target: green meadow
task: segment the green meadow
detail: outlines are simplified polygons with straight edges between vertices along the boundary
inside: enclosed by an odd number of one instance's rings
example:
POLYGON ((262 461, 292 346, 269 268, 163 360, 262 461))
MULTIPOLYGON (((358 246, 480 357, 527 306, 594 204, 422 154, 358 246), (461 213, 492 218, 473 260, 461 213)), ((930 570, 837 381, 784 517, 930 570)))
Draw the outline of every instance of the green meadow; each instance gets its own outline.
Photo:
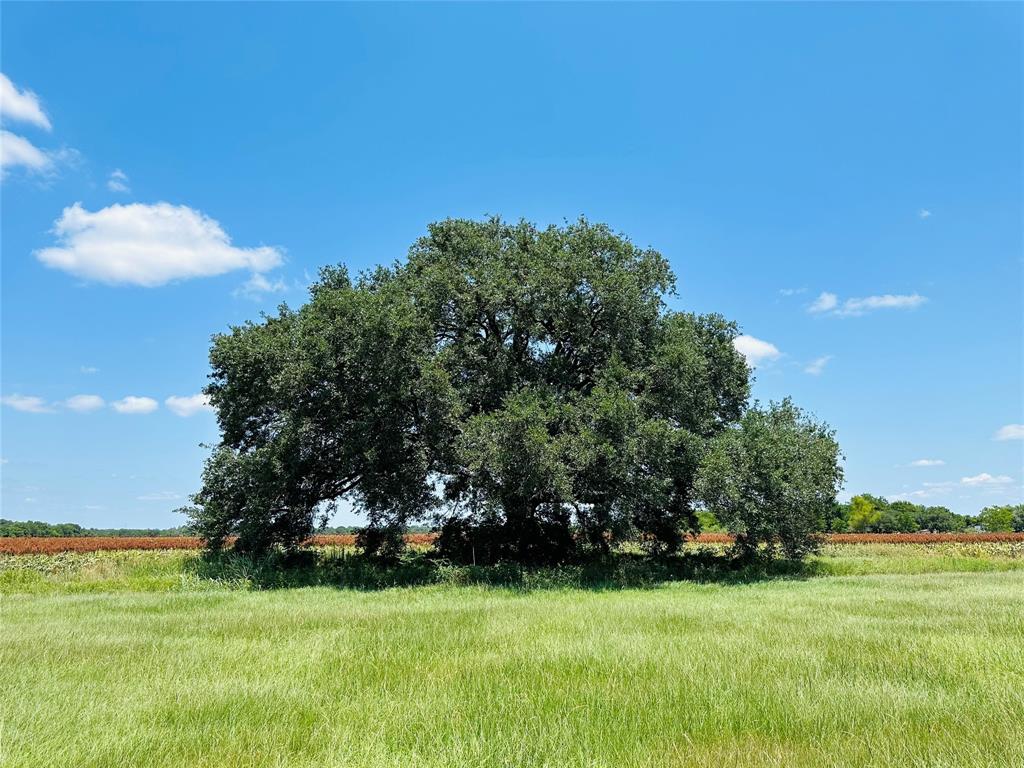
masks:
POLYGON ((272 585, 258 565, 235 561, 211 565, 192 552, 131 552, 5 557, 0 560, 0 764, 7 768, 66 766, 865 766, 1024 766, 1024 545, 832 545, 802 568, 725 573, 700 565, 659 571, 621 565, 605 570, 494 571, 409 565, 393 570, 368 571, 342 552, 294 569, 272 585))

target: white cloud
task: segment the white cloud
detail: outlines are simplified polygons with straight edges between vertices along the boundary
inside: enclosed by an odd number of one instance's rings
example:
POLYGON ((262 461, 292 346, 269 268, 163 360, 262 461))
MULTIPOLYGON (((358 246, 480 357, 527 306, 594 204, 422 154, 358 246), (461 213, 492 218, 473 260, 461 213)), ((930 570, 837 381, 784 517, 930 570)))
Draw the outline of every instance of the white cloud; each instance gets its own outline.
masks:
POLYGON ((36 94, 29 90, 19 90, 7 76, 0 72, 0 118, 5 122, 9 121, 26 122, 48 131, 52 129, 52 125, 43 110, 36 94))
POLYGON ((999 429, 993 439, 1002 441, 1011 440, 1024 440, 1024 424, 1007 424, 999 429))
POLYGON ((115 192, 128 193, 131 191, 128 183, 129 181, 128 176, 120 169, 115 169, 110 175, 107 181, 106 185, 109 190, 115 192))
POLYGON ((265 275, 258 273, 253 273, 247 281, 234 291, 234 295, 257 300, 261 298, 267 293, 277 293, 287 290, 287 285, 283 279, 279 278, 271 282, 265 275))
POLYGON ((932 212, 929 209, 921 208, 918 213, 919 218, 924 219, 930 218, 932 216, 932 212))
POLYGON ((86 366, 84 365, 80 367, 80 372, 84 374, 95 374, 100 370, 96 367, 92 366, 86 366))
POLYGON ((748 364, 753 368, 764 362, 775 360, 781 356, 781 352, 773 344, 749 335, 740 335, 733 340, 734 348, 746 358, 748 364))
POLYGON ((974 476, 961 478, 961 483, 968 486, 997 485, 1014 482, 1011 477, 1004 475, 995 476, 984 472, 974 476))
POLYGON ((926 302, 927 298, 916 293, 912 294, 887 294, 853 298, 849 298, 840 303, 836 294, 824 291, 808 308, 809 313, 828 313, 838 316, 858 316, 880 309, 914 309, 926 302))
POLYGON ((155 411, 159 406, 157 401, 148 397, 128 396, 118 401, 114 401, 111 405, 118 413, 127 414, 146 414, 155 411))
POLYGON ((809 363, 804 369, 804 372, 813 375, 819 375, 824 371, 825 367, 834 356, 826 355, 817 358, 809 363))
POLYGON ((89 412, 105 407, 105 401, 98 395, 80 394, 68 398, 64 403, 65 407, 78 412, 89 412))
POLYGON ((0 397, 0 402, 17 411, 35 413, 50 413, 54 410, 40 397, 15 394, 0 397))
POLYGON ((886 497, 894 500, 916 498, 924 499, 944 496, 949 494, 955 484, 951 481, 945 481, 941 482, 928 482, 922 483, 923 487, 917 490, 892 494, 886 497))
POLYGON ((162 491, 138 496, 136 500, 145 501, 167 501, 176 500, 182 498, 179 494, 169 491, 162 491))
POLYGON ((806 291, 806 288, 784 288, 779 290, 779 294, 783 296, 791 296, 803 293, 806 291))
POLYGON ((55 176, 60 165, 74 166, 80 161, 80 155, 76 150, 66 147, 55 150, 42 150, 24 138, 5 130, 0 130, 0 179, 4 179, 12 168, 23 168, 27 173, 48 178, 55 176))
POLYGON ((169 397, 164 401, 167 408, 177 415, 183 417, 189 417, 201 411, 214 411, 208 396, 204 394, 198 394, 190 396, 173 396, 169 397))
POLYGON ((909 466, 916 467, 924 467, 941 466, 945 465, 944 460, 938 459, 920 459, 910 462, 909 466))
POLYGON ((860 315, 878 309, 914 309, 927 301, 926 297, 915 293, 907 295, 897 295, 889 294, 847 299, 838 313, 842 315, 860 315))
POLYGON ((915 490, 917 491, 895 493, 887 495, 886 498, 894 501, 899 500, 908 500, 914 498, 925 498, 931 495, 928 491, 922 490, 915 490))
MULTIPOLYGON (((58 163, 76 163, 80 155, 75 150, 67 148, 52 150, 41 149, 24 137, 5 129, 0 132, 0 179, 4 179, 12 168, 23 168, 27 173, 48 176, 53 175, 56 171, 58 163)), ((37 97, 31 90, 19 90, 8 77, 0 73, 0 120, 5 126, 13 122, 28 123, 48 131, 52 130, 52 126, 37 97)))
POLYGON ((162 203, 115 205, 90 213, 79 202, 65 209, 53 228, 60 245, 35 252, 36 257, 46 265, 85 278, 112 284, 128 284, 153 287, 175 280, 217 275, 238 269, 262 272, 282 264, 282 253, 273 247, 240 248, 233 246, 229 237, 218 222, 191 208, 162 203))
POLYGON ((817 313, 831 311, 837 306, 838 300, 836 294, 828 292, 822 292, 814 302, 808 307, 808 311, 812 313, 817 313))
POLYGON ((26 139, 3 129, 0 133, 0 172, 4 172, 8 169, 16 167, 22 167, 31 172, 42 173, 52 171, 54 166, 53 158, 46 152, 38 148, 26 139))

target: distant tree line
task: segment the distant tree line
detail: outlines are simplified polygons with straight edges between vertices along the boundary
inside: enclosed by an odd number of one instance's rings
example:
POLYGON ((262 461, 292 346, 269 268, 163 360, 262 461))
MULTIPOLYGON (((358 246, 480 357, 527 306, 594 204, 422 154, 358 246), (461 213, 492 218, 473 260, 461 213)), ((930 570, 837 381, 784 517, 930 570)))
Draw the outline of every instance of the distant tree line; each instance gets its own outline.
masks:
MULTIPOLYGON (((846 503, 837 503, 830 514, 813 527, 817 533, 859 533, 960 532, 976 530, 987 532, 1024 532, 1024 504, 987 506, 974 516, 953 513, 947 507, 919 505, 900 500, 891 502, 882 497, 861 493, 846 503)), ((145 528, 86 528, 74 523, 53 523, 0 519, 0 537, 168 537, 197 535, 190 525, 163 529, 145 528)), ((707 532, 728 532, 729 528, 710 511, 697 511, 699 530, 707 532)), ((326 526, 316 529, 315 534, 332 535, 352 535, 360 533, 360 526, 326 526)), ((433 529, 427 525, 409 525, 408 533, 431 533, 433 529)))
POLYGON ((151 528, 112 528, 108 529, 94 528, 87 528, 75 523, 50 523, 39 521, 17 521, 0 519, 0 537, 171 537, 196 535, 190 525, 163 529, 151 528))
MULTIPOLYGON (((344 525, 338 526, 325 526, 314 529, 314 535, 356 535, 362 530, 361 526, 344 525)), ((406 531, 410 533, 422 534, 431 532, 431 526, 427 525, 408 525, 406 531)))
MULTIPOLYGON (((188 525, 169 528, 87 528, 75 523, 50 523, 39 521, 15 521, 0 518, 0 537, 36 537, 47 538, 70 537, 172 537, 196 535, 195 529, 188 525)), ((337 535, 350 535, 358 533, 360 528, 356 526, 326 526, 317 530, 316 534, 337 535)), ((409 527, 409 533, 426 533, 430 531, 429 526, 415 525, 409 527)))
POLYGON ((940 532, 957 532, 971 530, 980 530, 988 532, 1024 532, 1024 504, 1016 505, 989 506, 983 509, 975 516, 957 514, 942 506, 930 506, 915 504, 906 500, 889 501, 885 498, 868 494, 859 494, 846 503, 837 503, 831 515, 823 522, 822 529, 829 532, 904 533, 921 531, 940 532))

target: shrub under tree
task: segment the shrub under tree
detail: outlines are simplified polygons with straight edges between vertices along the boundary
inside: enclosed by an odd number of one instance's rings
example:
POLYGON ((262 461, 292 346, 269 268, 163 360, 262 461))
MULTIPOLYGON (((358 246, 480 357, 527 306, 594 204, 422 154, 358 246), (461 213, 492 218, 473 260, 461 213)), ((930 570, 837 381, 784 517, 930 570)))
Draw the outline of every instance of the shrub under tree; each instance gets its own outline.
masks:
MULTIPOLYGON (((352 278, 343 267, 323 269, 307 303, 213 338, 211 382, 205 390, 216 408, 223 438, 207 463, 191 520, 213 549, 237 535, 236 547, 249 550, 298 546, 345 498, 369 520, 359 539, 368 552, 392 554, 401 546, 401 534, 411 522, 434 521, 441 553, 458 560, 556 562, 585 550, 604 551, 621 539, 636 538, 655 551, 672 553, 697 526, 696 474, 717 437, 735 436, 749 396, 750 370, 733 345, 738 327, 720 316, 670 311, 664 303, 675 281, 665 258, 586 220, 545 229, 493 220, 449 220, 431 225, 403 262, 352 278)), ((800 494, 834 503, 835 452, 831 473, 818 465, 822 457, 792 457, 791 467, 801 478, 800 494)))

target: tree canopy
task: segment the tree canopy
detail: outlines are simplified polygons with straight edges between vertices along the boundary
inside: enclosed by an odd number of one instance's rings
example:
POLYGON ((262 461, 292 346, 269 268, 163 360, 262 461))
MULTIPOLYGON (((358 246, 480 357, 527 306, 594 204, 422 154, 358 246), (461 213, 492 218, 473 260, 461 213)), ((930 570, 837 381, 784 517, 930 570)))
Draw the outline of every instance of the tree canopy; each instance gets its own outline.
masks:
POLYGON ((849 503, 837 506, 836 512, 829 521, 829 530, 839 532, 903 533, 920 531, 943 532, 962 531, 973 522, 971 518, 951 512, 948 508, 940 506, 925 506, 902 500, 891 502, 884 498, 868 494, 860 494, 851 498, 849 503))
POLYGON ((1019 505, 999 505, 986 507, 978 513, 978 523, 988 532, 1024 532, 1024 504, 1019 505))
POLYGON ((842 482, 838 445, 831 430, 815 421, 787 399, 766 409, 752 408, 744 414, 737 428, 726 430, 712 442, 699 476, 699 494, 718 520, 735 533, 738 547, 748 555, 757 552, 762 546, 777 547, 789 558, 801 558, 815 548, 817 532, 835 504, 835 496, 842 482))
MULTIPOLYGON (((235 535, 238 548, 258 550, 301 543, 343 498, 367 515, 361 542, 368 551, 393 554, 408 523, 432 519, 439 532, 438 548, 451 558, 552 563, 583 549, 606 550, 613 542, 631 536, 655 551, 674 552, 686 532, 698 529, 697 474, 717 436, 738 428, 750 394, 750 369, 733 344, 738 326, 720 316, 670 311, 665 302, 675 279, 664 256, 586 220, 544 229, 494 218, 484 221, 448 220, 432 224, 404 261, 353 277, 342 266, 323 269, 307 303, 214 337, 208 394, 217 410, 223 439, 208 461, 192 515, 197 530, 216 548, 235 535)), ((832 480, 816 490, 835 501, 832 480)))

